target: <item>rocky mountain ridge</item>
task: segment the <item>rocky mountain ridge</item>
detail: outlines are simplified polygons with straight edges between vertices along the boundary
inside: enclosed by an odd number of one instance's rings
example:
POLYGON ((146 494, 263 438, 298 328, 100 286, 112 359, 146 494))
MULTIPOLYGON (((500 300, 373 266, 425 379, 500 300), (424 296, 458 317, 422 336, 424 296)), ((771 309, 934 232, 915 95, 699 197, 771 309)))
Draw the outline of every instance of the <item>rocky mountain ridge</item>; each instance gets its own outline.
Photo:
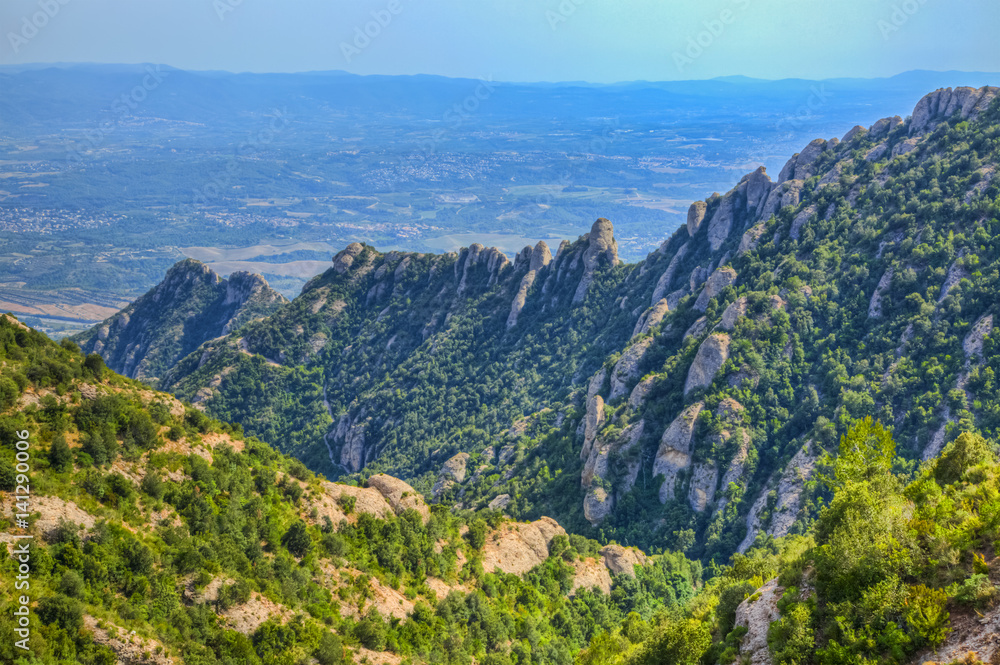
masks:
POLYGON ((696 534, 696 552, 718 556, 802 529, 815 507, 808 481, 820 457, 853 418, 876 415, 896 427, 903 449, 915 458, 941 450, 960 425, 993 431, 992 337, 995 239, 997 88, 931 92, 906 121, 899 116, 849 130, 842 139, 817 139, 789 160, 775 181, 761 168, 745 176, 732 191, 692 204, 687 223, 638 265, 620 264, 610 221, 598 219, 590 233, 551 252, 545 244, 525 248, 511 263, 500 252, 477 245, 446 255, 383 253, 356 243, 336 256, 332 270, 310 282, 295 301, 237 333, 208 343, 176 365, 163 384, 214 414, 229 417, 329 473, 388 472, 405 475, 421 493, 469 506, 504 505, 515 515, 555 514, 575 530, 599 530, 671 546, 689 529, 696 534), (244 405, 254 382, 269 387, 250 407, 244 405), (458 454, 466 455, 464 474, 446 466, 458 454))
POLYGON ((117 314, 90 330, 73 338, 86 351, 100 354, 111 368, 127 376, 155 384, 166 370, 205 341, 227 334, 255 318, 262 318, 289 301, 272 289, 261 276, 246 272, 235 272, 225 280, 199 261, 188 259, 174 265, 159 285, 117 314))

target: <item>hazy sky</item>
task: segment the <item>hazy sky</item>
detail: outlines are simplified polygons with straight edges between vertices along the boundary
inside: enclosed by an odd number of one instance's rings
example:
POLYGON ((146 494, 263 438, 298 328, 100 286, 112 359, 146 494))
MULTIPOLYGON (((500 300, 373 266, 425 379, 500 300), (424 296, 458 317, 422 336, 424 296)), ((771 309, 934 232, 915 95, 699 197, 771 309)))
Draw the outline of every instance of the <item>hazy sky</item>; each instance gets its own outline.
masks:
POLYGON ((738 74, 766 78, 877 77, 914 69, 1000 71, 1000 52, 993 33, 1000 22, 1000 3, 995 0, 590 0, 0 0, 0 65, 48 62, 162 63, 193 70, 268 71, 345 70, 362 74, 436 74, 513 81, 585 80, 599 82, 701 78, 738 74))

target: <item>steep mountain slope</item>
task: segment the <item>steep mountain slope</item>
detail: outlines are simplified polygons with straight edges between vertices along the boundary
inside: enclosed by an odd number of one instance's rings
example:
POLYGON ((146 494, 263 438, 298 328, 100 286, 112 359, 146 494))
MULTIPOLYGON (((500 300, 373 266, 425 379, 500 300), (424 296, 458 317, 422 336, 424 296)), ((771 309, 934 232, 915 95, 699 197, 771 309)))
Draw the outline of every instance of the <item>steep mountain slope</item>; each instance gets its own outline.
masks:
POLYGON ((408 484, 386 475, 371 476, 366 487, 333 484, 260 442, 181 403, 107 370, 97 355, 83 356, 68 339, 59 345, 5 315, 0 315, 0 632, 0 661, 7 663, 236 663, 247 664, 376 662, 463 663, 516 654, 519 662, 568 662, 597 632, 615 629, 630 611, 647 620, 660 611, 677 610, 701 585, 701 566, 674 554, 649 558, 636 550, 570 536, 551 518, 515 524, 493 510, 477 514, 428 506, 408 484))
POLYGON ((685 548, 698 557, 724 560, 733 551, 804 529, 817 510, 811 477, 818 461, 854 419, 872 415, 893 426, 903 454, 910 459, 934 457, 961 428, 996 435, 1000 422, 997 378, 1000 360, 993 323, 1000 280, 1000 188, 993 180, 1000 154, 997 88, 941 90, 922 99, 911 119, 888 118, 834 140, 814 140, 773 179, 762 169, 748 175, 730 192, 692 205, 687 224, 639 265, 620 264, 610 222, 600 219, 588 235, 559 247, 554 257, 545 245, 523 250, 512 264, 498 251, 475 246, 451 255, 385 254, 352 244, 289 305, 231 335, 208 342, 166 374, 161 385, 244 427, 324 472, 387 472, 404 477, 429 496, 470 506, 502 505, 520 519, 552 514, 571 530, 648 546, 685 548))
POLYGON ((227 279, 223 279, 200 262, 188 259, 174 265, 160 284, 128 307, 91 330, 73 338, 87 352, 99 353, 110 368, 124 375, 153 384, 180 359, 208 340, 224 335, 250 321, 268 315, 288 300, 272 289, 261 276, 243 272, 235 272, 227 279))

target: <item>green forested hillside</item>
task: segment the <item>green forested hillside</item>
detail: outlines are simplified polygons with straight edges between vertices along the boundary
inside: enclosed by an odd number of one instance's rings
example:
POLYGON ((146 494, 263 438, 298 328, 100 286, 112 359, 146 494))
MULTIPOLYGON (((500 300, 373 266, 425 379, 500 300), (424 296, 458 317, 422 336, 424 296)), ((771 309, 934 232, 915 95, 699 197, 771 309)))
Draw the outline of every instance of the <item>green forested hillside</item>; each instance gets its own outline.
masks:
POLYGON ((637 552, 567 534, 550 520, 514 525, 492 510, 474 512, 427 505, 406 484, 381 474, 370 477, 367 488, 332 484, 252 437, 107 370, 97 355, 83 356, 68 339, 59 346, 7 317, 0 317, 0 496, 4 508, 0 554, 0 658, 11 663, 444 663, 630 665, 766 662, 785 664, 907 663, 934 660, 971 665, 996 662, 1000 566, 1000 470, 993 442, 965 432, 918 470, 897 455, 891 433, 872 420, 854 422, 816 474, 820 503, 815 524, 805 535, 783 537, 706 569, 676 552, 647 558, 637 552), (29 586, 15 590, 24 535, 31 535, 29 586), (18 441, 28 441, 28 477, 17 466, 18 441), (13 519, 18 510, 29 512, 27 529, 13 519), (27 508, 17 487, 31 483, 27 508), (27 629, 19 623, 20 607, 28 607, 27 629))
POLYGON ((814 140, 773 179, 761 169, 746 176, 732 191, 692 205, 687 224, 640 264, 621 264, 611 223, 599 219, 591 233, 552 252, 544 244, 523 250, 514 261, 479 245, 448 255, 387 253, 355 243, 336 256, 331 270, 310 282, 294 302, 194 351, 162 378, 160 385, 297 457, 314 471, 361 478, 381 471, 405 478, 430 499, 472 508, 499 507, 520 520, 552 515, 573 532, 649 548, 680 550, 705 562, 725 562, 731 554, 788 534, 804 533, 820 508, 812 478, 819 460, 857 418, 874 417, 893 428, 903 460, 933 459, 961 431, 997 435, 995 295, 1000 287, 1000 189, 995 180, 1000 138, 997 89, 960 89, 929 94, 907 119, 892 117, 832 140, 814 140))
POLYGON ((511 524, 495 511, 451 511, 438 505, 430 509, 403 482, 384 476, 372 479, 368 488, 332 484, 242 432, 107 370, 98 355, 83 356, 68 339, 60 345, 0 315, 0 500, 5 508, 0 523, 0 661, 23 663, 318 663, 375 662, 389 663, 568 662, 599 631, 615 630, 627 617, 642 627, 666 611, 678 611, 702 585, 702 566, 675 554, 651 559, 620 547, 610 549, 565 531, 550 520, 535 525, 511 524), (30 586, 15 591, 17 535, 30 535, 30 586), (16 647, 20 595, 29 594, 31 654, 16 647), (20 440, 28 441, 30 471, 23 478, 14 457, 20 440), (21 509, 30 514, 28 530, 13 517, 21 509), (31 484, 26 507, 19 490, 31 484))

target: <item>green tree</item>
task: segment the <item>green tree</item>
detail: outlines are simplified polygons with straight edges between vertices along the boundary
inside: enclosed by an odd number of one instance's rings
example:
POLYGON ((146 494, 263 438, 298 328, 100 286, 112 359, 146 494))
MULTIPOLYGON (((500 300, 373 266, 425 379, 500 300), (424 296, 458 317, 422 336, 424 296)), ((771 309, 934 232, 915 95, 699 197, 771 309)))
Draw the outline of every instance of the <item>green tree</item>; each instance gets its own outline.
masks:
POLYGON ((73 456, 64 435, 60 434, 53 438, 48 454, 48 460, 53 469, 58 472, 64 472, 72 468, 73 456))
POLYGON ((292 524, 281 538, 281 542, 292 555, 301 558, 306 556, 312 548, 312 541, 308 531, 307 526, 304 521, 298 520, 292 524))

